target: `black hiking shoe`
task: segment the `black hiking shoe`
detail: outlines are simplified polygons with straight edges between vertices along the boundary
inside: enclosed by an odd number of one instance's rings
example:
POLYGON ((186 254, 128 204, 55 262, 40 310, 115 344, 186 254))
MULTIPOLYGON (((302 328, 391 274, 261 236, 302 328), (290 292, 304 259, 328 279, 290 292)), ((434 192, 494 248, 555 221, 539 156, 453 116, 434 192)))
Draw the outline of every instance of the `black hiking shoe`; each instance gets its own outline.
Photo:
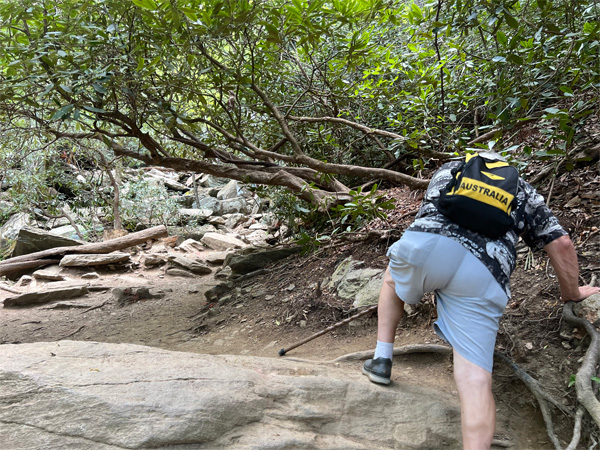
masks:
POLYGON ((364 364, 362 369, 362 373, 368 377, 370 381, 380 384, 388 385, 391 383, 390 376, 391 378, 392 360, 387 358, 378 358, 376 359, 370 359, 366 360, 364 364))

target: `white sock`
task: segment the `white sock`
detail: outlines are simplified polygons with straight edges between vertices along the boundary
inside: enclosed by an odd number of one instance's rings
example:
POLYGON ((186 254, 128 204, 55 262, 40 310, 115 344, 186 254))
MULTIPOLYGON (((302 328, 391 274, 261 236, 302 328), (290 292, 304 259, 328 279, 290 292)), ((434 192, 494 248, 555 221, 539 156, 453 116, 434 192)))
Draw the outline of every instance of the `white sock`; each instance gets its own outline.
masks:
POLYGON ((381 358, 393 359, 393 349, 394 343, 381 342, 377 340, 377 345, 375 350, 374 359, 381 358))

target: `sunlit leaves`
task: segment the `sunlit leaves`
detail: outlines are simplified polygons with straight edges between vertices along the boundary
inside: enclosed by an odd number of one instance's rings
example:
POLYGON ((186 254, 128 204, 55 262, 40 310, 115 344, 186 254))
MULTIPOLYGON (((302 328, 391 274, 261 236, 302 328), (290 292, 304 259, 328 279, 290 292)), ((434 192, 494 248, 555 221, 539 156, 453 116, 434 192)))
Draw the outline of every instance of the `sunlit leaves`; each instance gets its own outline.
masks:
POLYGON ((150 10, 154 10, 159 9, 154 1, 155 0, 131 0, 135 5, 141 8, 147 9, 150 10))

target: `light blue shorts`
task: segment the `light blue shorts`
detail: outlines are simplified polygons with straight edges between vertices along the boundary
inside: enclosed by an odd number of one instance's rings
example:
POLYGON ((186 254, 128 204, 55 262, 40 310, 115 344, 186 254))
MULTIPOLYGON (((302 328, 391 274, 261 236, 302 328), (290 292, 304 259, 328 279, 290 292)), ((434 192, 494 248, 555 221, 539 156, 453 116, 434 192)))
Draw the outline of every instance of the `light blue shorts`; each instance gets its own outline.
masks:
POLYGON ((447 342, 463 357, 486 370, 492 373, 494 349, 499 322, 509 298, 484 264, 458 242, 450 238, 430 233, 407 231, 402 238, 391 246, 388 251, 390 273, 395 284, 396 293, 407 304, 417 304, 426 292, 432 292, 436 294, 438 318, 434 325, 435 332, 447 342))

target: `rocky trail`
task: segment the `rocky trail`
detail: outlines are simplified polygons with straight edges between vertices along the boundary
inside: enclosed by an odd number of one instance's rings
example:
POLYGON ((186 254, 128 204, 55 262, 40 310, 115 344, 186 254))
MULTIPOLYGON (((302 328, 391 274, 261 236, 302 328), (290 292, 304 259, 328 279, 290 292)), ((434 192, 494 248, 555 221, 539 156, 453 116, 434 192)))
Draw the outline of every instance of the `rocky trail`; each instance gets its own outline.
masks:
MULTIPOLYGON (((279 239, 260 211, 214 215, 214 210, 186 211, 193 216, 202 215, 211 225, 187 234, 172 228, 164 236, 106 254, 78 255, 76 250, 61 251, 52 264, 15 273, 0 283, 0 422, 0 440, 6 450, 79 448, 86 449, 147 448, 181 449, 354 448, 460 449, 460 416, 449 354, 430 351, 443 343, 431 331, 436 309, 432 297, 409 309, 398 330, 397 347, 410 352, 396 357, 390 389, 373 385, 360 373, 361 360, 375 344, 376 315, 366 316, 292 350, 282 359, 277 352, 375 303, 385 263, 385 250, 410 220, 420 196, 404 188, 387 192, 399 202, 387 222, 374 222, 365 230, 371 238, 337 242, 309 255, 301 255, 293 245, 271 245, 279 239)), ((567 387, 570 375, 576 372, 584 351, 581 332, 563 327, 555 282, 544 257, 523 254, 513 281, 513 299, 501 324, 497 348, 512 355, 514 360, 567 406, 572 404, 575 392, 567 387)), ((494 390, 497 400, 497 434, 493 448, 552 449, 537 401, 511 369, 499 362, 494 369, 494 390)), ((594 199, 580 196, 574 207, 584 211, 583 220, 571 226, 586 277, 595 270, 600 242, 593 220, 594 199)), ((47 252, 38 243, 49 244, 49 233, 20 224, 21 242, 35 245, 28 252, 47 252)), ((563 443, 571 439, 572 424, 555 413, 554 424, 563 443)), ((567 186, 553 195, 567 205, 569 180, 560 179, 557 184, 567 186)), ((223 212, 222 200, 207 199, 204 204, 223 212)), ((228 186, 234 198, 239 191, 228 186)), ((132 233, 114 239, 131 239, 132 233)))

